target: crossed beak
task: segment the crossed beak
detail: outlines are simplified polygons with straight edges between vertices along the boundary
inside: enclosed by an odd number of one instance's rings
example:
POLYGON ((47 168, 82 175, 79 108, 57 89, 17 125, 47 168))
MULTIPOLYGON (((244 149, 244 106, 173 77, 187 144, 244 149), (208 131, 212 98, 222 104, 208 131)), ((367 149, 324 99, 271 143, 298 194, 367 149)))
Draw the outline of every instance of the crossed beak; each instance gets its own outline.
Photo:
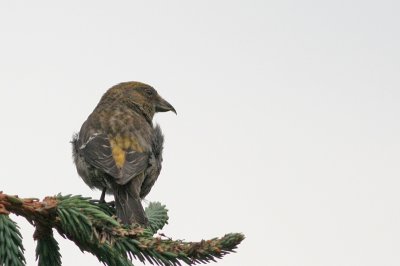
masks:
POLYGON ((171 111, 177 114, 177 113, 173 106, 165 100, 159 96, 157 100, 155 108, 156 112, 164 112, 171 111))

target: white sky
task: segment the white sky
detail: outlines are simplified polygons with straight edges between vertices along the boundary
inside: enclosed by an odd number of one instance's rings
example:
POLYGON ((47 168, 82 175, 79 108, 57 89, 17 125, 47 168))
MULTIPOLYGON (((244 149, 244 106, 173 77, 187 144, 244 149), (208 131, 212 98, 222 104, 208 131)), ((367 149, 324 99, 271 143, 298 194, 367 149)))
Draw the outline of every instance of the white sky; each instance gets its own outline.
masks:
MULTIPOLYGON (((0 108, 2 149, 0 154, 2 191, 24 197, 42 197, 60 192, 99 197, 100 192, 90 190, 78 176, 72 162, 69 142, 107 88, 122 81, 137 80, 151 84, 178 110, 178 117, 171 113, 160 114, 156 117, 166 136, 163 171, 147 200, 165 203, 170 211, 170 223, 163 231, 167 236, 193 241, 222 235, 229 232, 243 232, 247 237, 235 254, 226 256, 218 265, 240 266, 245 265, 301 266, 328 265, 400 265, 400 168, 399 164, 400 66, 400 2, 394 1, 71 1, 1 1, 0 6, 0 108)), ((59 237, 64 265, 99 265, 97 259, 89 254, 83 254, 70 242, 59 237)), ((34 265, 33 227, 18 218, 24 237, 28 265, 34 265)))

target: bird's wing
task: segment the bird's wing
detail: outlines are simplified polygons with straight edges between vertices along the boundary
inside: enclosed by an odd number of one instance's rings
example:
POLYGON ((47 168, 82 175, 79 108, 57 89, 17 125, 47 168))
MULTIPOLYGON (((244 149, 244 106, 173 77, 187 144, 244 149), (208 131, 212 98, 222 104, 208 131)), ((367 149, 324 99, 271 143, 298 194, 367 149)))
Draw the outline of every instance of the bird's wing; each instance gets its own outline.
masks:
POLYGON ((140 193, 140 197, 142 198, 146 197, 149 192, 156 181, 160 173, 162 166, 163 157, 162 157, 164 138, 161 129, 158 124, 154 128, 154 132, 152 142, 152 153, 149 158, 149 166, 146 170, 146 177, 141 187, 140 193))
POLYGON ((148 164, 148 154, 144 152, 140 152, 135 150, 130 147, 124 149, 111 142, 107 135, 103 134, 93 134, 86 142, 79 147, 79 150, 87 162, 96 168, 105 172, 115 178, 116 183, 123 185, 130 181, 134 177, 143 172, 146 168, 148 164))

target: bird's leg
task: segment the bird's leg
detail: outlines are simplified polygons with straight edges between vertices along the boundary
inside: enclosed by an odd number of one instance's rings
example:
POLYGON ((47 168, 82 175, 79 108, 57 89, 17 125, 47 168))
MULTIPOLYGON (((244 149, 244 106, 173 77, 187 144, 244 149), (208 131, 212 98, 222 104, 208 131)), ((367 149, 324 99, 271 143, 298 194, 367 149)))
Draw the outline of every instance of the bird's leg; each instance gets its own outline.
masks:
POLYGON ((106 203, 105 198, 106 190, 108 189, 104 188, 103 188, 99 202, 102 203, 106 203))

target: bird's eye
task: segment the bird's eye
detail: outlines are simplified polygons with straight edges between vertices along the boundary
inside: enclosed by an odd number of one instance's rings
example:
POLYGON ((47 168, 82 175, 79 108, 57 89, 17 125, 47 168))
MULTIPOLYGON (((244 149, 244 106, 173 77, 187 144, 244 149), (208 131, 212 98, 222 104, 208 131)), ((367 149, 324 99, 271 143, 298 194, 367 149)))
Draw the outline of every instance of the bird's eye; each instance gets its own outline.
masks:
POLYGON ((149 96, 153 96, 154 94, 153 90, 149 89, 145 89, 145 93, 149 96))

